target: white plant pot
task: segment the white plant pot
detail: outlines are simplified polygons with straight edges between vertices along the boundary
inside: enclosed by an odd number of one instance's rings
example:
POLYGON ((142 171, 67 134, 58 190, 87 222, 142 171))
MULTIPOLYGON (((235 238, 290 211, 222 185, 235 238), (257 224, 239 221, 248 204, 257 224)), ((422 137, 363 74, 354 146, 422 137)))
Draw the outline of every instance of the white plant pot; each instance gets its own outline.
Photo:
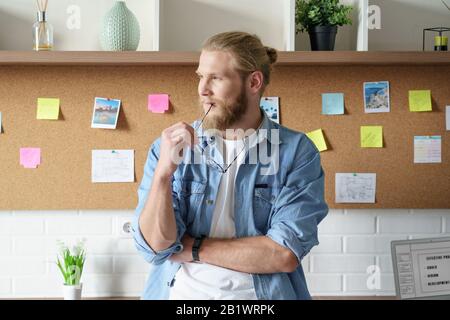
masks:
POLYGON ((65 285, 63 286, 63 290, 64 300, 81 300, 82 288, 82 283, 78 284, 80 285, 65 285))

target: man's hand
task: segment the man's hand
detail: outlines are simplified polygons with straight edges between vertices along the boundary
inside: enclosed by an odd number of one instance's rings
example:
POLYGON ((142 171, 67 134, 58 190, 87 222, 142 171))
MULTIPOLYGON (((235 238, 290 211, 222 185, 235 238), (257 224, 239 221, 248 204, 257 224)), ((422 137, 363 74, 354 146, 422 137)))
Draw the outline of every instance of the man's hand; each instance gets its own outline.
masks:
POLYGON ((184 122, 180 122, 164 130, 161 135, 160 157, 154 173, 164 178, 169 178, 176 170, 182 159, 182 151, 187 145, 192 147, 199 141, 192 126, 184 122))
POLYGON ((187 234, 185 234, 182 239, 183 249, 183 251, 177 254, 172 255, 169 259, 173 262, 183 263, 187 262, 191 262, 193 261, 192 254, 192 249, 194 241, 194 238, 193 238, 187 234))

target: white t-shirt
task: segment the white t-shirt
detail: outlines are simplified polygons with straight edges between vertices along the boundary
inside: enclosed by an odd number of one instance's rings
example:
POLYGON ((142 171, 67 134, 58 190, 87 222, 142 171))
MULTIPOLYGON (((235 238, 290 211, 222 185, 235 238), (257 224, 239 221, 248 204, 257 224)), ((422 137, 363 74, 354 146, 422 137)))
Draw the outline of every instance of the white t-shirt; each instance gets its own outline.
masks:
MULTIPOLYGON (((252 275, 247 273, 232 270, 204 263, 183 263, 176 275, 173 287, 171 287, 169 300, 209 300, 213 299, 242 300, 257 300, 252 275)), ((227 171, 222 175, 219 188, 212 219, 211 231, 209 237, 214 238, 234 238, 236 234, 234 216, 234 200, 235 182, 238 168, 245 160, 244 140, 227 140, 219 138, 217 142, 221 151, 220 145, 223 145, 224 163, 222 167, 224 169, 238 156, 227 171)), ((249 139, 249 145, 254 145, 257 141, 257 133, 255 133, 245 139, 249 139)))

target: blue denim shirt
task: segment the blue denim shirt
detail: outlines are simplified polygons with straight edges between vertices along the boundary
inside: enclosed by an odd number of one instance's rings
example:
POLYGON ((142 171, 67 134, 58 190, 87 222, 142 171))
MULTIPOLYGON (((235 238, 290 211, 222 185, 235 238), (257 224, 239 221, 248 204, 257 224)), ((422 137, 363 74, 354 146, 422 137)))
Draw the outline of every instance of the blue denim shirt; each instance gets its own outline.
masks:
MULTIPOLYGON (((235 184, 235 218, 236 238, 266 235, 280 245, 290 249, 300 262, 318 242, 317 227, 319 223, 328 213, 328 207, 324 199, 324 174, 320 161, 320 154, 314 144, 305 134, 294 131, 273 122, 263 113, 264 118, 260 128, 267 130, 267 142, 273 142, 272 128, 278 130, 279 140, 279 162, 275 171, 269 172, 274 163, 248 161, 251 148, 247 150, 244 163, 239 166, 235 184), (265 170, 265 174, 260 173, 265 170)), ((180 240, 186 232, 193 237, 209 234, 216 199, 222 172, 207 164, 181 163, 173 175, 172 186, 173 207, 177 225, 177 241, 166 250, 155 252, 145 241, 139 227, 139 217, 148 197, 153 175, 159 156, 160 139, 157 139, 149 149, 142 180, 138 190, 138 203, 132 225, 132 231, 137 249, 150 265, 150 273, 142 297, 144 299, 168 299, 170 289, 180 265, 169 260, 170 256, 184 250, 180 240)), ((252 274, 257 298, 262 300, 289 299, 311 299, 302 267, 300 263, 296 270, 290 273, 252 274)))

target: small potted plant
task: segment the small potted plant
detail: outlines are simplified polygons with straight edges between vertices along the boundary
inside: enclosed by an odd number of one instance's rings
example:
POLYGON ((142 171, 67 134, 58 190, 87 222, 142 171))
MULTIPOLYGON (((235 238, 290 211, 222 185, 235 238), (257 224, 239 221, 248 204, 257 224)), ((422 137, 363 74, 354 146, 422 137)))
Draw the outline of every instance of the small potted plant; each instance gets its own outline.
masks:
POLYGON ((82 287, 81 278, 86 257, 84 247, 85 241, 81 240, 71 249, 62 242, 58 241, 60 249, 56 264, 61 272, 64 279, 64 285, 63 290, 64 296, 64 300, 80 300, 81 298, 82 287))
POLYGON ((354 6, 340 4, 338 0, 296 0, 295 18, 296 22, 296 33, 307 31, 309 33, 311 45, 311 50, 315 51, 318 50, 330 51, 334 50, 335 40, 338 28, 337 27, 353 23, 349 16, 354 6))

